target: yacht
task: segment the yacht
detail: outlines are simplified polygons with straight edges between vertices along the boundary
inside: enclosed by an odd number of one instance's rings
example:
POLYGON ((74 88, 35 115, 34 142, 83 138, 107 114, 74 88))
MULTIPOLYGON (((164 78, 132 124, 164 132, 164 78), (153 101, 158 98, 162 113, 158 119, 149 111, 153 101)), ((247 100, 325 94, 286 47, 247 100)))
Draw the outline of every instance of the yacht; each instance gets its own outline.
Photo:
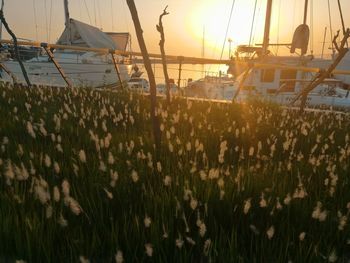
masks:
MULTIPOLYGON (((72 47, 72 49, 67 48, 63 49, 51 50, 55 60, 72 86, 79 87, 97 87, 118 85, 121 82, 128 81, 132 67, 130 59, 128 57, 116 55, 105 54, 80 50, 74 50, 74 47, 79 47, 97 49, 125 50, 129 47, 130 39, 130 34, 122 32, 103 32, 99 29, 95 27, 69 17, 68 0, 64 0, 65 14, 65 28, 58 40, 56 44, 59 45, 72 47), (116 67, 119 72, 116 72, 116 67)), ((37 55, 27 60, 23 61, 24 66, 27 72, 31 85, 45 85, 61 87, 67 86, 67 82, 63 77, 53 62, 51 57, 46 54, 43 49, 37 55)), ((18 83, 26 84, 25 80, 18 62, 14 56, 7 55, 1 57, 0 63, 4 66, 0 71, 0 80, 4 82, 10 82, 14 81, 18 83)))

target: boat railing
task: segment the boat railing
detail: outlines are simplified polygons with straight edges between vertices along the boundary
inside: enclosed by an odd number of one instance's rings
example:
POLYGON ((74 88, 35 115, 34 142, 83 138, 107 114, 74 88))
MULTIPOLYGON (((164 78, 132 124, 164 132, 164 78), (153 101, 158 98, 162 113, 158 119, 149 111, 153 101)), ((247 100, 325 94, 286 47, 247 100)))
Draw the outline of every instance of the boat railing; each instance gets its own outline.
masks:
MULTIPOLYGON (((166 57, 167 61, 177 61, 182 64, 213 64, 220 65, 224 64, 229 65, 236 64, 250 68, 265 69, 277 69, 284 70, 282 69, 297 70, 312 73, 321 73, 323 69, 314 67, 300 66, 294 66, 282 64, 261 63, 257 62, 245 61, 238 61, 233 59, 225 60, 221 60, 205 58, 187 57, 183 56, 167 55, 166 57)), ((118 67, 117 61, 114 57, 114 55, 124 56, 124 63, 129 62, 129 56, 139 57, 143 57, 141 52, 137 52, 121 50, 117 50, 105 48, 96 48, 77 46, 62 45, 25 41, 18 41, 18 45, 25 46, 30 46, 36 48, 43 48, 47 52, 53 49, 57 49, 78 51, 93 52, 98 54, 102 54, 111 55, 116 66, 116 71, 118 67)), ((335 69, 332 73, 342 75, 350 75, 350 70, 339 70, 335 69)), ((0 43, 4 44, 13 45, 13 41, 9 40, 0 40, 0 43)), ((148 57, 157 58, 162 58, 161 54, 156 54, 150 53, 148 57)), ((53 57, 51 59, 54 63, 53 57)))

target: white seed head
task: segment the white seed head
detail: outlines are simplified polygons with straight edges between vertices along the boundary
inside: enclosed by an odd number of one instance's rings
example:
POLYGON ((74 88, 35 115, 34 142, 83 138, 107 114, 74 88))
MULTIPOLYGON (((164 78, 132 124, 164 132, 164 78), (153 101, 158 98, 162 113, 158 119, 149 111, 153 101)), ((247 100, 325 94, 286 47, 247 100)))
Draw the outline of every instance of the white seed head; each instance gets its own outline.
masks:
POLYGON ((86 163, 86 155, 84 150, 80 150, 79 153, 79 158, 82 163, 86 163))
POLYGON ((153 248, 152 244, 148 243, 146 244, 145 245, 145 252, 147 256, 152 257, 153 253, 153 248))
POLYGON ((122 251, 118 250, 116 256, 115 254, 115 259, 116 263, 123 263, 124 261, 123 255, 122 251))
POLYGON ((274 226, 271 226, 267 231, 266 233, 268 238, 268 239, 272 239, 274 235, 275 231, 274 226))

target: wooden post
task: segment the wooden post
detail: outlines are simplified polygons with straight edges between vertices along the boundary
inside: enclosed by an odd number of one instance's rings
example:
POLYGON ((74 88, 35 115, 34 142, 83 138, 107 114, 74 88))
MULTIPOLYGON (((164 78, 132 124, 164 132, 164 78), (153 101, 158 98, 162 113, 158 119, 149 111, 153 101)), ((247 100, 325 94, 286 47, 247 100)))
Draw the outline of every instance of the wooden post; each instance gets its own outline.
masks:
POLYGON ((49 49, 47 44, 46 43, 42 43, 42 46, 51 60, 54 64, 56 68, 57 69, 64 80, 69 88, 72 88, 73 86, 71 82, 66 76, 63 70, 60 66, 55 59, 53 54, 49 49))
MULTIPOLYGON (((155 146, 156 156, 158 160, 160 158, 161 136, 160 126, 159 121, 156 110, 157 103, 156 98, 156 84, 154 74, 152 68, 151 62, 149 56, 143 36, 143 31, 139 19, 137 11, 134 0, 126 0, 132 17, 137 37, 138 41, 142 54, 145 68, 147 72, 150 84, 150 89, 151 111, 151 116, 153 127, 153 133, 155 142, 155 146)), ((156 162, 156 160, 153 161, 156 162)))
POLYGON ((121 87, 122 89, 123 87, 123 83, 121 79, 119 68, 116 60, 114 55, 114 51, 111 51, 110 53, 112 57, 113 62, 114 64, 118 79, 119 83, 121 87))

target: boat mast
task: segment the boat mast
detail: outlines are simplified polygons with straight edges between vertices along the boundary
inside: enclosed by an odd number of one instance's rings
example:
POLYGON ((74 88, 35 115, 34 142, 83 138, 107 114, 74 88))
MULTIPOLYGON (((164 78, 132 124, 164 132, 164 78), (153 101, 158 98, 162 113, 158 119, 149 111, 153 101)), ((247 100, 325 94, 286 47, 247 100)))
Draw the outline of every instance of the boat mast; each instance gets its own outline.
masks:
POLYGON ((64 4, 65 18, 65 23, 66 27, 69 26, 70 20, 69 22, 70 18, 68 4, 68 0, 64 0, 64 4))
POLYGON ((64 4, 65 20, 65 26, 67 30, 68 28, 68 37, 67 41, 70 46, 71 42, 71 33, 70 22, 70 18, 68 4, 68 0, 64 0, 64 4))
POLYGON ((263 56, 267 55, 267 54, 269 43, 270 26, 271 22, 272 6, 272 0, 268 0, 267 3, 266 15, 265 20, 264 38, 263 43, 262 50, 262 54, 263 56))

